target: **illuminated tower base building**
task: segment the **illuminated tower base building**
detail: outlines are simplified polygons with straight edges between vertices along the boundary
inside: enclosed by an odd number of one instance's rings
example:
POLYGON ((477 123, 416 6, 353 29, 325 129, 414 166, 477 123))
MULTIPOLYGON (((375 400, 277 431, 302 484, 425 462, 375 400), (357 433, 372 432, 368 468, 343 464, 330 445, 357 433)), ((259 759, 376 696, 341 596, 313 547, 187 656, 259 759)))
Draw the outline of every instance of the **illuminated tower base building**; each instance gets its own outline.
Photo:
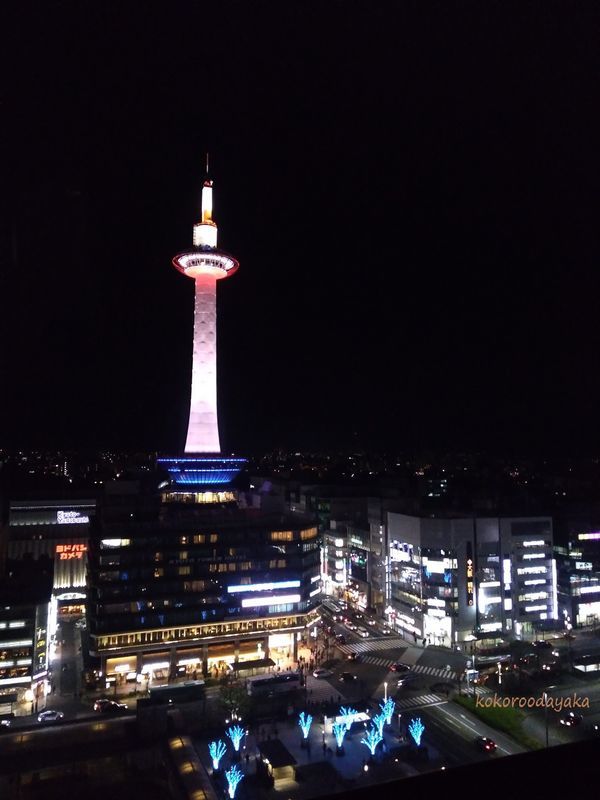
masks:
POLYGON ((217 229, 212 217, 212 181, 206 180, 202 192, 202 218, 194 227, 193 247, 172 259, 176 269, 195 280, 194 339, 189 423, 184 454, 159 458, 157 464, 169 474, 159 495, 118 500, 113 496, 100 506, 90 539, 88 607, 90 647, 103 681, 144 680, 163 682, 168 677, 213 675, 241 669, 246 661, 269 667, 271 658, 296 658, 299 640, 317 620, 320 567, 320 549, 317 525, 311 516, 289 513, 265 514, 250 497, 241 502, 231 483, 246 461, 221 454, 218 425, 216 379, 216 282, 236 272, 239 262, 217 247, 217 229))

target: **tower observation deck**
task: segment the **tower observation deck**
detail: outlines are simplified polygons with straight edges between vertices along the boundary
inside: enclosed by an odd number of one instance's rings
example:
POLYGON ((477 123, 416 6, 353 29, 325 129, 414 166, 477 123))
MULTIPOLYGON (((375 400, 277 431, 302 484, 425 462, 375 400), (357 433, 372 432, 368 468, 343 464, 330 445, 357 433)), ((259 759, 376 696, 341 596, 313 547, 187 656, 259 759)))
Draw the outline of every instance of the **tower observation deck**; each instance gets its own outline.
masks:
POLYGON ((173 257, 172 264, 182 273, 195 281, 195 302, 191 393, 189 419, 184 455, 178 457, 160 458, 159 463, 165 465, 175 483, 200 490, 203 486, 212 490, 226 486, 241 469, 246 460, 221 456, 218 420, 217 395, 217 306, 216 301, 217 281, 228 277, 237 271, 239 264, 235 258, 217 247, 218 228, 213 219, 213 181, 206 177, 202 190, 201 219, 193 227, 193 247, 173 257))

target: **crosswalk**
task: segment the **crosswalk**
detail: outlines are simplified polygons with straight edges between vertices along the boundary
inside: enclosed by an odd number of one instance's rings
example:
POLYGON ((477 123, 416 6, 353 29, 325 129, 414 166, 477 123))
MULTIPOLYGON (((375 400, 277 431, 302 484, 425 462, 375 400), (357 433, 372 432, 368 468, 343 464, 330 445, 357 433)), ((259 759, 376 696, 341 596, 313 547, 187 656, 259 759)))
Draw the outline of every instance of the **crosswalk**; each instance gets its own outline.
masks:
MULTIPOLYGON (((411 672, 434 677, 444 678, 450 680, 457 680, 460 674, 453 670, 448 670, 444 668, 415 664, 411 668, 411 672)), ((368 663, 389 669, 394 662, 393 660, 369 656, 366 656, 362 658, 363 663, 368 663)))
POLYGON ((447 700, 435 694, 427 694, 416 697, 399 700, 396 700, 395 711, 410 709, 414 709, 427 706, 440 705, 447 703, 447 700))
POLYGON ((395 637, 384 639, 367 641, 341 645, 337 645, 338 649, 347 654, 354 653, 361 653, 372 652, 380 650, 391 650, 400 648, 407 649, 407 644, 404 639, 395 637))
MULTIPOLYGON (((407 649, 406 643, 403 639, 392 638, 384 640, 372 640, 368 642, 360 642, 337 646, 345 654, 357 653, 363 655, 362 662, 389 669, 407 649), (397 655, 396 659, 385 658, 369 654, 388 650, 402 650, 397 655)), ((411 671, 428 676, 452 680, 458 680, 459 672, 440 667, 424 666, 415 664, 411 666, 411 671)))

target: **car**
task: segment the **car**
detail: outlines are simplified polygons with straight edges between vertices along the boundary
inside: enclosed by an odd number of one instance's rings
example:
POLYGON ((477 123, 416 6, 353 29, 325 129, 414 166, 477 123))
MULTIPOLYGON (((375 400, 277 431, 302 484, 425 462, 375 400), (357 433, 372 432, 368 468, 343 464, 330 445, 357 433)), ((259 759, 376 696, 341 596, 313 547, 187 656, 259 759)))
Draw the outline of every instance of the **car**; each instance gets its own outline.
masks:
POLYGON ((397 685, 398 688, 405 687, 412 683, 419 682, 421 679, 419 675, 412 673, 406 673, 398 680, 397 685))
POLYGON ((349 672, 342 672, 339 678, 340 682, 346 682, 350 683, 356 680, 357 676, 349 672))
POLYGON ((313 672, 313 677, 318 679, 327 677, 332 675, 331 670, 326 669, 322 667, 318 667, 313 672))
POLYGON ((485 752, 493 752, 497 749, 497 745, 495 741, 488 737, 480 736, 475 739, 475 745, 481 750, 485 752))
POLYGON ((357 630, 357 626, 352 622, 348 620, 346 620, 345 623, 344 623, 347 628, 352 631, 356 631, 357 630))
POLYGON ((579 714, 572 711, 569 711, 561 716, 560 721, 559 719, 560 724, 569 727, 574 727, 579 725, 583 721, 583 717, 579 714))
POLYGON ((369 635, 369 631, 364 628, 360 627, 357 628, 357 633, 363 638, 367 638, 369 635))
POLYGON ((538 640, 533 642, 533 646, 539 649, 552 649, 553 645, 549 642, 544 640, 538 640))
POLYGON ((62 712, 54 710, 47 710, 38 714, 37 719, 39 723, 48 723, 57 722, 63 719, 64 715, 62 712))
POLYGON ((381 629, 381 633, 384 635, 391 635, 392 631, 388 627, 384 627, 381 629))
POLYGON ((344 635, 340 633, 336 633, 338 634, 335 634, 335 638, 339 644, 346 644, 346 639, 344 635))
POLYGON ((560 663, 552 661, 553 662, 547 662, 542 664, 541 667, 542 671, 555 671, 560 670, 560 663))
POLYGON ((410 666, 404 663, 400 662, 395 662, 389 667, 390 671, 399 673, 406 672, 410 672, 410 666))
POLYGON ((98 712, 102 710, 103 707, 113 701, 107 698, 98 698, 94 703, 94 711, 98 712))
POLYGON ((576 639, 576 635, 569 632, 565 633, 563 638, 569 640, 574 640, 576 639))
POLYGON ((363 619, 363 614, 357 612, 356 611, 354 615, 356 619, 363 619))
POLYGON ((101 713, 111 714, 112 713, 122 713, 128 710, 128 706, 125 704, 110 700, 107 704, 104 704, 101 708, 101 713))
POLYGON ((371 626, 371 627, 376 625, 376 620, 374 619, 367 619, 366 622, 367 625, 371 626))
POLYGON ((356 662, 361 660, 360 654, 352 652, 354 653, 348 653, 347 659, 351 661, 355 661, 356 662))

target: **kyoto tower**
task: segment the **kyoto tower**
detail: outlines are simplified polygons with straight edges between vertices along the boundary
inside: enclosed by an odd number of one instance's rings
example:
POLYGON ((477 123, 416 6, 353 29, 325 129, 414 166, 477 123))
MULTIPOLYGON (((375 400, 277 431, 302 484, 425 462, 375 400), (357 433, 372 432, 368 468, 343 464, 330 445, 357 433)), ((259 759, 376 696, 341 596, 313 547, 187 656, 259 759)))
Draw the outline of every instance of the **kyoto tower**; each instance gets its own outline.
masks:
POLYGON ((218 422, 217 395, 217 307, 216 303, 217 281, 234 274, 240 266, 237 260, 217 247, 218 228, 213 219, 213 181, 208 178, 208 160, 207 156, 207 175, 202 187, 201 218, 193 227, 193 246, 173 258, 172 263, 179 271, 195 281, 195 302, 191 394, 189 420, 184 455, 158 459, 168 470, 176 484, 187 486, 187 491, 195 492, 207 490, 214 492, 227 486, 245 463, 245 459, 222 457, 221 452, 218 422))

